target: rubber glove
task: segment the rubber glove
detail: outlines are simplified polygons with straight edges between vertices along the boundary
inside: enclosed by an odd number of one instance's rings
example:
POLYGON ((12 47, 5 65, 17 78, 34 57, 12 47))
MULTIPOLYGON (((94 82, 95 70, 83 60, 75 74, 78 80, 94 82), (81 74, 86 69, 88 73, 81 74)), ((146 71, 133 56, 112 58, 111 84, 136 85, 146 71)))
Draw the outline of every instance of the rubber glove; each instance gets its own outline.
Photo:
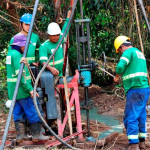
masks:
POLYGON ((5 104, 7 108, 10 108, 11 106, 12 100, 7 100, 5 104))

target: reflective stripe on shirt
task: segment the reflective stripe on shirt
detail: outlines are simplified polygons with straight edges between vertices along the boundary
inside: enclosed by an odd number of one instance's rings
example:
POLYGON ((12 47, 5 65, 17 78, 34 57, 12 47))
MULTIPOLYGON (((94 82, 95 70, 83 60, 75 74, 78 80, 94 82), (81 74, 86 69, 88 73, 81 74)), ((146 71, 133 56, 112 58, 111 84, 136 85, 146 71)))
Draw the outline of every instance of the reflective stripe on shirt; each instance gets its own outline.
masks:
POLYGON ((27 59, 28 61, 35 60, 35 57, 27 57, 27 59))
MULTIPOLYGON (((54 65, 57 65, 63 63, 64 59, 62 57, 62 59, 54 62, 54 65)), ((53 65, 53 62, 50 62, 49 65, 53 65)))
POLYGON ((121 57, 120 59, 124 60, 128 63, 127 64, 129 63, 129 59, 126 58, 126 57, 121 57))
POLYGON ((123 80, 125 80, 136 77, 140 76, 144 76, 147 77, 147 73, 143 72, 139 72, 131 74, 130 74, 123 77, 122 76, 123 80))
POLYGON ((128 135, 128 139, 138 139, 139 138, 138 135, 128 135))
POLYGON ((40 60, 48 60, 48 58, 46 57, 40 57, 40 60))
MULTIPOLYGON (((17 82, 17 78, 7 78, 7 82, 17 82)), ((27 77, 24 79, 29 80, 32 78, 30 76, 25 76, 27 77)))

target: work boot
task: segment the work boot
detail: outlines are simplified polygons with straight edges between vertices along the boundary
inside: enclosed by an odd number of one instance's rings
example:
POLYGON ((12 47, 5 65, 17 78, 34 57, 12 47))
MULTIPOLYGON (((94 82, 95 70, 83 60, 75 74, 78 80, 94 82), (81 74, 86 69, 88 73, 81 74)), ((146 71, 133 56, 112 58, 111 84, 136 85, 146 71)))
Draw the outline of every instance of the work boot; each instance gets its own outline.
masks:
POLYGON ((17 135, 16 140, 18 143, 22 142, 24 140, 30 140, 30 138, 28 136, 26 130, 27 132, 27 128, 25 124, 26 123, 19 122, 15 122, 15 127, 17 135))
POLYGON ((41 128, 42 130, 42 123, 33 123, 35 124, 31 124, 32 140, 34 142, 42 141, 45 140, 43 141, 49 140, 49 137, 48 136, 44 136, 42 133, 41 128))
POLYGON ((145 142, 144 140, 143 142, 139 142, 139 146, 140 150, 145 150, 146 149, 145 142))
POLYGON ((128 148, 128 150, 141 150, 139 148, 139 144, 131 144, 128 148))

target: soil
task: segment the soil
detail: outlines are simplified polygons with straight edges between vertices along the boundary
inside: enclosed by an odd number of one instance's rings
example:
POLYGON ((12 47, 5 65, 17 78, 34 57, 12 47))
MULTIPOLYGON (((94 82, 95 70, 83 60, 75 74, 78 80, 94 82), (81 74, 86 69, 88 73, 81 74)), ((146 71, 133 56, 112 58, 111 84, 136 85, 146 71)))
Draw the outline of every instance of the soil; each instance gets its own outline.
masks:
MULTIPOLYGON (((109 86, 104 88, 96 86, 97 85, 92 85, 89 89, 89 97, 92 102, 94 106, 98 108, 98 113, 105 116, 112 116, 117 118, 121 123, 122 124, 124 110, 125 104, 125 100, 121 99, 114 94, 114 92, 112 92, 114 88, 114 85, 109 86)), ((98 143, 95 144, 88 142, 85 144, 84 145, 80 144, 76 144, 73 146, 82 149, 88 149, 95 150, 93 149, 106 150, 123 150, 127 149, 128 145, 128 141, 127 137, 125 133, 125 128, 123 132, 118 134, 105 145, 105 144, 102 146, 98 146, 98 143)), ((107 130, 111 128, 110 127, 102 123, 97 122, 91 118, 90 125, 90 129, 91 133, 96 133, 91 135, 95 138, 97 138, 97 136, 96 132, 102 132, 107 130)), ((7 114, 5 114, 3 110, 0 110, 0 139, 1 141, 3 130, 4 132, 5 125, 7 118, 7 114)), ((81 88, 80 86, 79 90, 80 100, 83 101, 84 99, 84 88, 81 88)), ((150 145, 149 141, 150 137, 149 139, 150 130, 148 130, 148 137, 146 141, 146 149, 149 150, 150 150, 149 144, 150 145)), ((14 127, 13 120, 11 120, 9 131, 14 131, 14 127)), ((82 121, 83 129, 87 130, 86 129, 86 121, 83 119, 82 121)), ((36 146, 33 150, 44 149, 46 148, 36 146)), ((22 147, 18 147, 20 148, 14 148, 17 150, 26 149, 22 147)), ((148 115, 148 120, 150 120, 149 116, 148 115)), ((61 149, 62 147, 60 148, 55 148, 57 149, 61 149)), ((63 148, 64 149, 65 149, 64 145, 63 148)))
MULTIPOLYGON (((96 86, 97 85, 91 85, 93 86, 89 88, 89 95, 90 99, 92 99, 94 106, 98 108, 98 113, 105 116, 112 116, 119 120, 120 120, 121 124, 123 124, 123 117, 125 105, 125 99, 124 99, 117 97, 114 93, 110 93, 115 90, 115 86, 113 85, 104 88, 96 86)), ((98 147, 97 145, 96 149, 105 150, 126 150, 128 147, 129 146, 127 137, 125 129, 124 128, 123 133, 118 134, 114 139, 109 142, 108 143, 108 144, 101 147, 98 147)), ((146 141, 146 150, 150 150, 150 131, 148 128, 148 133, 146 141)), ((80 100, 84 100, 84 91, 82 87, 79 91, 80 95, 80 100)), ((100 125, 103 126, 103 131, 101 130, 98 131, 102 132, 109 129, 108 128, 106 125, 102 124, 100 125)), ((147 117, 147 122, 149 122, 150 121, 150 117, 148 115, 147 117)), ((94 130, 96 129, 91 127, 91 132, 96 131, 94 130)), ((92 148, 94 147, 90 148, 90 149, 94 149, 96 147, 92 148)))

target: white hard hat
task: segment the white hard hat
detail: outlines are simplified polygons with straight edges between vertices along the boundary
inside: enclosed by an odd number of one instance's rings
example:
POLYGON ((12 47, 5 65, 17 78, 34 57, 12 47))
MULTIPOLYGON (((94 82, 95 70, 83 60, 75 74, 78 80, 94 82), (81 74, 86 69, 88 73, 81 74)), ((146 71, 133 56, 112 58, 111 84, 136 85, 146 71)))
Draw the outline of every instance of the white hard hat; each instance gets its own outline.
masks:
POLYGON ((61 33, 61 30, 58 24, 54 22, 53 22, 49 24, 47 29, 47 33, 50 35, 57 35, 61 33))

